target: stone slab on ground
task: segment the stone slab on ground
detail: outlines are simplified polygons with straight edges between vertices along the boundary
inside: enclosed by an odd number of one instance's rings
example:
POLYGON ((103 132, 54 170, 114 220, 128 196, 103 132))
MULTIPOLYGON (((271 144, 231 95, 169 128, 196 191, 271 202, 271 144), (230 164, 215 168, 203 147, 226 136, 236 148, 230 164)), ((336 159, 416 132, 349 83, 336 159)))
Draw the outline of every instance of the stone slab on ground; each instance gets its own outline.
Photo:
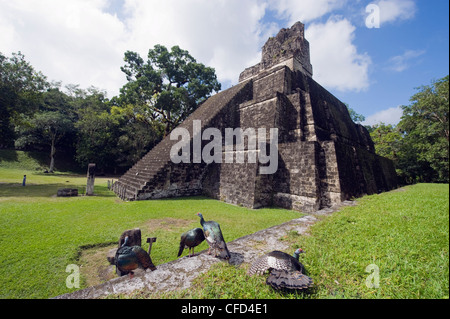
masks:
POLYGON ((62 188, 57 190, 57 197, 67 197, 78 196, 78 189, 66 188, 62 188))
POLYGON ((355 203, 350 201, 346 201, 338 205, 318 211, 290 221, 251 234, 226 243, 231 254, 231 258, 227 261, 223 261, 208 254, 206 250, 201 252, 190 258, 186 256, 164 264, 156 265, 157 269, 154 271, 135 271, 135 275, 131 279, 127 276, 116 278, 102 284, 55 297, 55 299, 92 299, 104 297, 111 294, 127 294, 140 289, 145 289, 151 292, 165 292, 189 288, 193 280, 201 274, 209 270, 212 265, 219 262, 226 262, 237 266, 243 263, 251 263, 255 259, 263 254, 273 250, 279 250, 289 252, 289 244, 279 239, 292 231, 296 231, 300 234, 305 234, 309 227, 320 219, 316 216, 326 216, 338 210, 343 206, 355 205, 355 203))

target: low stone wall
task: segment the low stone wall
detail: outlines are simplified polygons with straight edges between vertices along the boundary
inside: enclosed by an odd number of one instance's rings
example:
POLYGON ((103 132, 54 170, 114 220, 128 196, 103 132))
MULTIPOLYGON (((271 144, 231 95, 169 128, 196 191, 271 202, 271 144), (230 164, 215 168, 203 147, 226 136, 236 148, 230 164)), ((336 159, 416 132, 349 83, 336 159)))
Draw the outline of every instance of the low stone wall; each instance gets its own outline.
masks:
POLYGON ((78 189, 64 188, 57 190, 57 197, 69 197, 78 196, 78 189))

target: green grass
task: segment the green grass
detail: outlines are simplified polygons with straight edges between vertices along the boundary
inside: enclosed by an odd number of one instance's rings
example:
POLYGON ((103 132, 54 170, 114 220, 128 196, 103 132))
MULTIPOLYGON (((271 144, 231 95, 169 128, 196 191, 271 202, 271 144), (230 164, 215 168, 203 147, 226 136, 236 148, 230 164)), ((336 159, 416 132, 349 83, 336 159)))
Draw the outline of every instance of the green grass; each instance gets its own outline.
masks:
MULTIPOLYGON (((73 263, 81 266, 82 288, 86 286, 87 269, 80 261, 81 252, 90 247, 101 247, 116 243, 123 230, 140 227, 143 237, 158 237, 152 249, 152 259, 156 265, 176 259, 180 234, 187 229, 200 226, 195 212, 201 211, 207 219, 219 221, 227 241, 299 217, 299 213, 280 209, 250 210, 201 197, 133 202, 121 202, 106 186, 106 178, 96 178, 95 197, 55 198, 57 189, 63 187, 76 187, 83 194, 86 176, 62 172, 45 175, 27 155, 17 161, 5 159, 4 152, 0 156, 0 298, 46 298, 73 291, 66 287, 66 266, 73 263), (21 187, 23 174, 27 174, 27 187, 21 187)), ((292 248, 301 247, 307 252, 300 257, 317 286, 309 293, 284 293, 275 291, 265 284, 265 277, 250 277, 246 275, 247 264, 236 267, 223 262, 213 266, 211 270, 197 278, 190 290, 154 295, 141 291, 127 297, 138 298, 449 298, 449 185, 419 184, 400 190, 361 198, 356 207, 348 207, 318 222, 309 229, 309 234, 301 236, 294 232, 281 239, 289 242, 292 248), (379 269, 379 288, 368 288, 365 283, 369 274, 364 271, 369 264, 375 264, 379 269)), ((207 248, 205 242, 196 251, 207 248)))
MULTIPOLYGON (((50 164, 49 153, 41 152, 28 151, 6 150, 0 149, 0 168, 9 169, 14 169, 30 171, 43 172, 48 169, 50 164)), ((74 171, 80 173, 80 168, 70 155, 63 152, 57 152, 55 156, 55 171, 65 171, 63 172, 74 171)))
POLYGON ((421 184, 408 187, 403 191, 397 191, 364 197, 356 207, 349 207, 312 227, 311 236, 298 238, 295 243, 304 247, 307 252, 305 262, 319 288, 316 298, 449 298, 449 185, 421 184), (366 287, 366 279, 370 274, 364 271, 369 264, 375 264, 379 269, 379 289, 366 287))
MULTIPOLYGON (((227 242, 261 229, 275 225, 300 216, 297 212, 279 209, 250 210, 201 197, 178 199, 130 202, 121 202, 106 186, 106 178, 96 178, 94 197, 59 198, 55 196, 57 189, 64 186, 76 187, 83 191, 87 177, 61 173, 54 175, 19 169, 1 167, 0 175, 0 298, 47 298, 73 291, 66 287, 66 279, 69 274, 65 272, 67 264, 80 264, 80 253, 86 248, 104 246, 117 243, 120 234, 125 230, 137 227, 141 228, 143 238, 150 237, 157 237, 157 241, 152 247, 152 259, 156 265, 176 259, 181 232, 200 226, 196 212, 201 211, 207 220, 215 220, 220 223, 227 242), (27 175, 27 186, 21 187, 23 173, 27 175)), ((86 287, 85 270, 81 264, 82 288, 86 287)), ((206 242, 196 250, 206 249, 206 242)), ((147 249, 149 245, 144 243, 143 247, 147 249)))
POLYGON ((210 271, 196 279, 193 287, 188 290, 154 296, 149 295, 142 291, 130 296, 136 298, 152 298, 156 297, 173 298, 306 298, 322 299, 339 298, 390 298, 394 299, 439 298, 449 298, 449 185, 427 184, 418 184, 404 189, 378 195, 367 196, 358 200, 359 204, 354 207, 347 207, 313 225, 310 229, 308 235, 301 236, 295 232, 288 234, 287 238, 282 239, 291 242, 292 250, 300 246, 307 252, 301 255, 301 261, 316 284, 310 293, 294 293, 278 292, 265 285, 265 277, 249 277, 246 273, 248 266, 235 267, 222 263, 213 267, 210 271), (379 288, 367 288, 366 278, 373 273, 365 272, 367 265, 375 264, 379 270, 379 288))
POLYGON ((40 170, 44 171, 49 163, 48 156, 40 152, 28 152, 12 150, 0 150, 0 167, 5 168, 12 169, 21 169, 31 171, 35 171, 40 170))

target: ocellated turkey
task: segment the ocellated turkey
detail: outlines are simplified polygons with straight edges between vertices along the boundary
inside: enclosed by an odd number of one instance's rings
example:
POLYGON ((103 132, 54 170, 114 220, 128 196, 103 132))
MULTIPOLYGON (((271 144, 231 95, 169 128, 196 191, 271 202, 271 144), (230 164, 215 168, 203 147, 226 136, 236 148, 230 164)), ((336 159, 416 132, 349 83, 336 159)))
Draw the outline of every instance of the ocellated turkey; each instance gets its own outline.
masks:
POLYGON ((263 275, 267 270, 269 274, 266 283, 276 289, 307 289, 313 285, 313 280, 309 277, 305 275, 305 268, 299 261, 299 254, 305 252, 300 248, 295 251, 293 256, 281 251, 272 251, 260 257, 254 261, 248 271, 249 276, 254 274, 263 275))
POLYGON ((153 271, 156 269, 148 253, 141 247, 136 245, 134 246, 127 246, 129 238, 130 237, 126 236, 122 245, 117 251, 115 255, 115 259, 116 271, 119 276, 123 276, 129 273, 131 278, 133 275, 133 270, 140 268, 145 270, 149 268, 153 271))
POLYGON ((196 214, 200 217, 200 222, 203 228, 204 235, 207 242, 209 246, 209 250, 208 253, 211 254, 211 249, 213 249, 216 257, 225 259, 229 259, 231 256, 223 236, 220 226, 217 222, 213 221, 205 221, 203 216, 200 212, 196 214))
POLYGON ((182 254, 184 249, 187 248, 189 249, 189 257, 191 257, 191 248, 192 250, 192 257, 194 254, 194 248, 202 243, 205 239, 205 237, 202 229, 200 228, 196 228, 188 231, 182 234, 180 240, 180 244, 178 254, 178 258, 182 254))

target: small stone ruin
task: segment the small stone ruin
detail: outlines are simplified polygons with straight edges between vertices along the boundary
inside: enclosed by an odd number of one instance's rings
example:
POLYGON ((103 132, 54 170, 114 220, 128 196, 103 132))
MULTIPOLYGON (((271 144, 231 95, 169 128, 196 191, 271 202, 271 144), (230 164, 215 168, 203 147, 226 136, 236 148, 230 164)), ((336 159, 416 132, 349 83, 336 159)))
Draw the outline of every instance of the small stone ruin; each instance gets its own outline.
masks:
POLYGON ((57 190, 57 197, 67 197, 78 196, 78 189, 74 188, 75 189, 69 188, 62 188, 57 190))

